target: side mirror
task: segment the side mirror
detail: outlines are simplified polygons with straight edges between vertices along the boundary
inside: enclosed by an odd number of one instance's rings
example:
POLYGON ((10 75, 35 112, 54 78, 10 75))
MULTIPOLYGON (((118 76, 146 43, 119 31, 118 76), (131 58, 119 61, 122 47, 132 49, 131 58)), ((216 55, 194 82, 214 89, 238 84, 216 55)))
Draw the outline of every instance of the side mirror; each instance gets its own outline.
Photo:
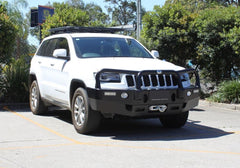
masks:
POLYGON ((152 56, 153 56, 157 58, 161 57, 159 56, 159 52, 156 50, 152 50, 151 52, 152 56))
POLYGON ((65 49, 55 49, 53 53, 53 57, 60 58, 67 58, 67 50, 65 49))

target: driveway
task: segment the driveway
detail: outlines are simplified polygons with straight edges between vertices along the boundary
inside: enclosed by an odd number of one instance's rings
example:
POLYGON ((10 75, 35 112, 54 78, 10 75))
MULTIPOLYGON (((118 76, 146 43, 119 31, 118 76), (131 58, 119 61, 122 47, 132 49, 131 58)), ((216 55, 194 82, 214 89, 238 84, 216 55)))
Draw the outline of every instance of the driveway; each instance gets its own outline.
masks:
POLYGON ((70 112, 62 110, 53 109, 46 115, 40 116, 36 116, 31 113, 28 107, 23 108, 17 107, 0 107, 0 168, 86 168, 147 168, 165 167, 178 168, 235 168, 240 166, 240 111, 226 109, 214 106, 210 106, 202 101, 199 106, 191 111, 187 124, 182 129, 169 129, 163 128, 158 119, 145 119, 137 120, 133 119, 121 120, 105 120, 98 132, 91 135, 83 135, 79 134, 75 131, 71 122, 70 112))

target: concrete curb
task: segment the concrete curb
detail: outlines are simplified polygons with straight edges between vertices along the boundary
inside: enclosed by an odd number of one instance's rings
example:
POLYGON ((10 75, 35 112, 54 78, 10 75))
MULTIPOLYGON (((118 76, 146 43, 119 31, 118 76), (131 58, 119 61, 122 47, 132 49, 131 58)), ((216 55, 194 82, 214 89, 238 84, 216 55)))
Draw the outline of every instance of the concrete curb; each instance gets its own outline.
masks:
POLYGON ((240 104, 232 104, 220 103, 212 102, 205 100, 200 100, 199 103, 200 107, 202 105, 213 106, 221 108, 233 110, 240 111, 240 104))

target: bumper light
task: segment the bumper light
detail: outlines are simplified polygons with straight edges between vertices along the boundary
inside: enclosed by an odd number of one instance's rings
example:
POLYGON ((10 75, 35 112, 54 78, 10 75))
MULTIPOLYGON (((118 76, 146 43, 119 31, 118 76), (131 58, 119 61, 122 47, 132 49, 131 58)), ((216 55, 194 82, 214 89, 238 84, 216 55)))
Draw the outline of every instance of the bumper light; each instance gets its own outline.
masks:
POLYGON ((121 93, 121 98, 125 99, 128 98, 128 94, 126 92, 122 92, 124 93, 121 93))
POLYGON ((116 92, 104 92, 104 96, 116 96, 116 92))
POLYGON ((188 91, 187 94, 188 97, 191 96, 192 92, 191 94, 191 91, 188 91))

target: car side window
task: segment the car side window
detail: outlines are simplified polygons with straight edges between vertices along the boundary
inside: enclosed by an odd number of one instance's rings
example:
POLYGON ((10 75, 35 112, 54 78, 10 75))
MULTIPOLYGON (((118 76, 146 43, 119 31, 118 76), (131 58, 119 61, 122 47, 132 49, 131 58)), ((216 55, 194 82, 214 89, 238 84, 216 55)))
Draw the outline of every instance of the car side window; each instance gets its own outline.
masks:
POLYGON ((47 40, 43 42, 37 53, 37 55, 42 56, 47 56, 47 49, 46 51, 49 41, 50 40, 47 40))
POLYGON ((52 39, 44 41, 39 50, 37 53, 37 55, 42 56, 53 57, 53 53, 55 49, 66 49, 67 51, 67 56, 69 56, 69 48, 68 44, 67 39, 63 38, 56 38, 52 39))
POLYGON ((57 39, 51 39, 48 44, 48 45, 46 49, 47 51, 45 52, 47 52, 46 56, 53 57, 53 53, 56 47, 57 43, 57 39))
POLYGON ((67 51, 67 56, 71 55, 69 53, 69 48, 68 44, 67 39, 63 38, 59 38, 58 37, 57 42, 55 49, 66 49, 67 51))

